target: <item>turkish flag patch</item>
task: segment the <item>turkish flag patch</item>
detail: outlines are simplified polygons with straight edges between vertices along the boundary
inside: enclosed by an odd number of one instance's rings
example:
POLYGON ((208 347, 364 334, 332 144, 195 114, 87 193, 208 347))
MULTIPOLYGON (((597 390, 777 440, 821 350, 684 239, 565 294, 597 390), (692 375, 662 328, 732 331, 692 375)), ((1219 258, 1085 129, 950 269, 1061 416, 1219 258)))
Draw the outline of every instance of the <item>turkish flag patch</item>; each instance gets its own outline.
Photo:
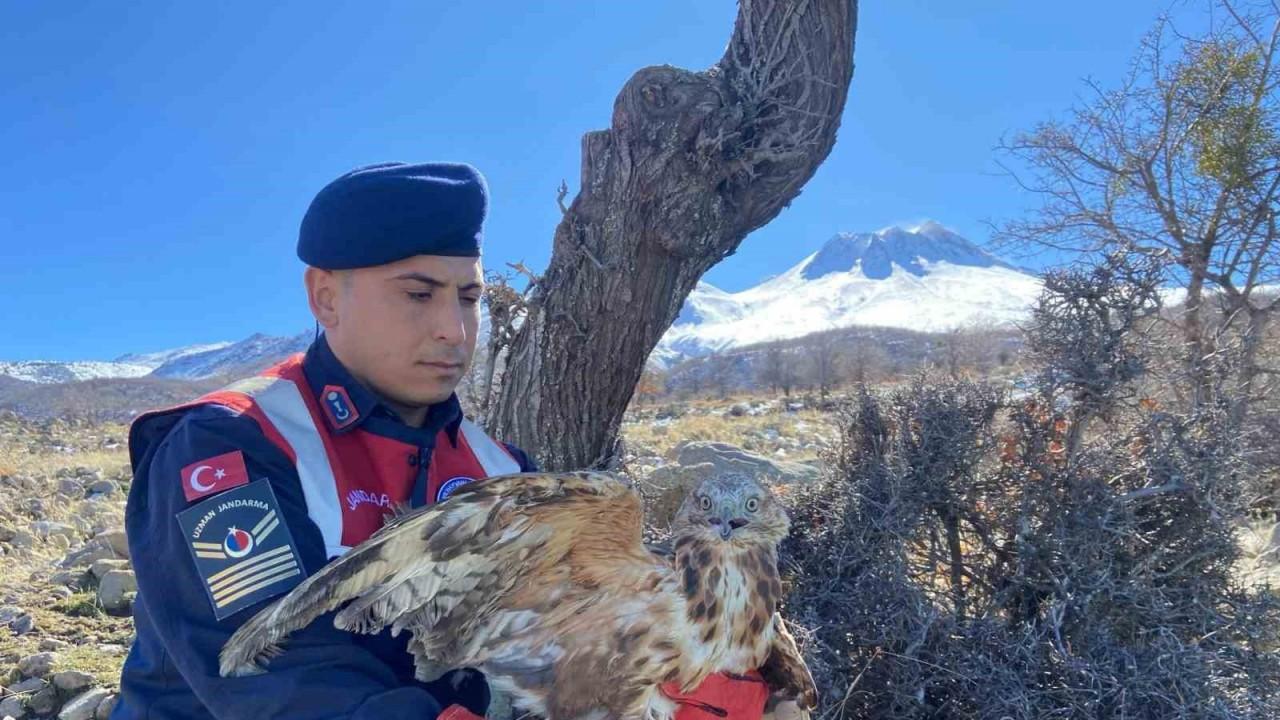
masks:
POLYGON ((183 468, 181 474, 184 495, 189 502, 209 495, 247 484, 249 479, 242 453, 236 450, 193 463, 183 468))

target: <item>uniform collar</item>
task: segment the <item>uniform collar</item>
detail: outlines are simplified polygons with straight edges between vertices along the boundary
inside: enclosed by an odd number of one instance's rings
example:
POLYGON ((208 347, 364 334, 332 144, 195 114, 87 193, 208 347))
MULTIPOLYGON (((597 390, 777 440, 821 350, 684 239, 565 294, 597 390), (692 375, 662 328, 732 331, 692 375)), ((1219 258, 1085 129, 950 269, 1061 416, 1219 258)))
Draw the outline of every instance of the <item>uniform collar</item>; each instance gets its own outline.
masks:
POLYGON ((388 435, 409 442, 419 442, 426 437, 433 438, 442 429, 447 431, 454 446, 463 415, 456 393, 446 400, 429 407, 422 427, 416 428, 405 424, 398 415, 383 403, 377 394, 354 378, 332 351, 323 332, 316 339, 306 352, 303 361, 303 371, 321 412, 334 434, 343 434, 361 426, 379 435, 388 435))

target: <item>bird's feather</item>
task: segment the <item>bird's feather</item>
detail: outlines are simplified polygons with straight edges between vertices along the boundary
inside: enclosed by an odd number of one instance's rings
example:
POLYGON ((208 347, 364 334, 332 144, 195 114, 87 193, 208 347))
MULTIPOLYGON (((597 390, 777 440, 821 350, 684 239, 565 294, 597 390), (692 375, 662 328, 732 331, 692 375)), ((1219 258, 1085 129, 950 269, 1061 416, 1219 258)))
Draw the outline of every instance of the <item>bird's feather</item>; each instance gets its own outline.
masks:
POLYGON ((601 473, 503 475, 465 486, 443 503, 391 518, 385 527, 246 622, 224 646, 219 662, 223 676, 260 672, 261 664, 281 651, 280 641, 333 609, 335 626, 355 632, 408 631, 419 679, 430 679, 442 668, 467 666, 482 669, 494 689, 512 694, 525 709, 551 718, 669 716, 674 705, 659 687, 669 682, 688 691, 714 671, 742 672, 760 665, 799 705, 813 704, 812 682, 792 639, 774 612, 779 595, 775 548, 788 529, 785 515, 751 479, 715 478, 708 480, 694 504, 682 507, 681 529, 669 554, 652 553, 642 542, 643 509, 638 495, 627 483, 601 473))
POLYGON ((642 508, 638 497, 626 484, 608 475, 582 473, 549 475, 529 474, 497 477, 461 488, 448 502, 398 516, 363 543, 315 573, 286 596, 242 626, 221 652, 221 670, 225 676, 258 672, 258 659, 281 639, 335 608, 351 603, 335 616, 335 626, 359 632, 375 632, 409 614, 421 611, 427 624, 438 627, 457 615, 472 617, 474 609, 463 604, 510 593, 518 586, 545 587, 540 575, 567 570, 570 581, 585 585, 598 584, 607 575, 617 577, 652 572, 652 562, 641 545, 642 508))

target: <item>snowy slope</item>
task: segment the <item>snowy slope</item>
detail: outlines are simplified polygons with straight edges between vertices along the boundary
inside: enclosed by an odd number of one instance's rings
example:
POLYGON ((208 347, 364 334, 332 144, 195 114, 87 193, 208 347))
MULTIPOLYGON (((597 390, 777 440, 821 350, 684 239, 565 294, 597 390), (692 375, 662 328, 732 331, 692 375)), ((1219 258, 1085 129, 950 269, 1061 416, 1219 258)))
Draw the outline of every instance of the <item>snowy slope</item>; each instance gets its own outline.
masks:
POLYGON ((182 357, 221 349, 233 344, 225 341, 213 343, 193 345, 161 351, 145 353, 130 353, 116 358, 113 362, 147 366, 154 369, 182 357))
POLYGON ((128 378, 145 376, 150 373, 152 368, 144 365, 116 362, 92 361, 0 361, 0 375, 39 384, 74 382, 102 378, 128 378))
POLYGON ((314 331, 308 330, 294 336, 284 337, 270 336, 258 333, 236 343, 226 344, 205 351, 182 355, 159 365, 152 374, 157 377, 191 379, 200 379, 227 373, 238 373, 263 367, 294 353, 304 351, 314 339, 314 331))
POLYGON ((921 331, 940 331, 979 324, 1010 324, 1023 318, 1042 287, 1039 279, 999 260, 935 222, 910 229, 892 227, 873 233, 840 233, 788 271, 748 290, 731 294, 703 282, 691 293, 676 321, 655 350, 654 359, 663 362, 761 342, 798 337, 818 331, 855 326, 879 326, 921 331))
POLYGON ((294 353, 304 351, 314 337, 313 331, 309 330, 291 337, 278 337, 256 334, 236 343, 223 342, 194 345, 156 352, 126 354, 113 361, 0 361, 0 376, 42 384, 64 383, 98 379, 153 377, 189 380, 199 380, 219 375, 251 372, 294 353))

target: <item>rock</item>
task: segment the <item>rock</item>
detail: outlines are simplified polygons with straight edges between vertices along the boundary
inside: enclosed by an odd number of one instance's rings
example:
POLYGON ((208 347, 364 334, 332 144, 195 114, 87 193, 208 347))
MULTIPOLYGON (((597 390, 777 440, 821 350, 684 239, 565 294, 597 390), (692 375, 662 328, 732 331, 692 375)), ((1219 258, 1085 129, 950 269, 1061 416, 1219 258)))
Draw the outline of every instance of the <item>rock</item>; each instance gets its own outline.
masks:
POLYGON ((77 571, 62 571, 52 575, 49 579, 50 583, 60 586, 79 589, 85 587, 85 574, 77 571))
POLYGON ((83 672, 75 670, 60 671, 52 675, 52 684, 59 689, 65 692, 73 692, 81 690, 88 687, 93 684, 94 680, 93 676, 83 672))
POLYGON ((112 480, 100 479, 88 486, 88 491, 90 495, 95 495, 112 496, 119 492, 119 484, 112 480))
POLYGON ((67 642, 56 638, 45 638, 40 641, 38 648, 41 652, 48 651, 55 651, 64 649, 70 645, 67 642))
POLYGON ((94 539, 97 541, 103 542, 115 552, 120 558, 129 558, 129 552, 126 534, 123 529, 111 529, 98 534, 94 539))
POLYGON ((735 417, 741 417, 747 415, 750 409, 749 407, 743 404, 735 404, 729 408, 728 415, 735 417))
POLYGON ((703 441, 691 441, 679 445, 675 450, 675 459, 681 465, 688 466, 707 463, 713 466, 713 472, 725 473, 734 472, 747 474, 759 480, 770 480, 781 483, 788 483, 817 480, 820 475, 818 468, 802 463, 779 461, 755 454, 726 443, 703 441))
POLYGON ((110 571, 120 569, 128 569, 129 565, 129 560, 104 558, 94 561, 90 568, 90 573, 96 578, 100 580, 110 571))
POLYGON ((63 585, 54 585, 47 593, 54 598, 63 599, 73 596, 74 592, 70 588, 63 585))
POLYGON ((85 691, 67 702, 57 716, 58 720, 93 720, 98 706, 112 693, 104 688, 94 688, 85 691))
POLYGON ((98 482, 103 480, 103 474, 100 469, 78 468, 77 471, 77 475, 79 479, 87 484, 98 482))
POLYGON ((31 530, 41 538, 45 539, 56 536, 63 536, 69 539, 75 540, 79 540, 79 531, 70 524, 42 520, 31 523, 31 530))
POLYGON ((137 590, 136 578, 131 570, 116 569, 108 572, 102 577, 98 591, 98 598, 104 609, 110 612, 120 612, 128 609, 137 590))
POLYGON ((35 538, 31 533, 24 530, 20 530, 15 532, 14 536, 10 539, 10 544, 17 548, 32 548, 35 538))
POLYGON ((25 706, 24 698, 16 695, 7 697, 0 701, 0 718, 18 720, 22 720, 29 715, 25 706))
POLYGON ((40 520, 44 519, 47 511, 43 500, 39 498, 31 498, 22 503, 21 506, 27 514, 36 520, 40 520))
POLYGON ((69 554, 59 563, 59 567, 68 568, 89 565, 100 559, 118 557, 116 553, 106 541, 96 538, 79 549, 69 554))
POLYGON ((28 709, 35 714, 40 715, 46 715, 52 713, 59 705, 57 690, 50 686, 46 686, 45 688, 30 696, 27 702, 28 709))
POLYGON ((16 532, 13 528, 4 525, 0 525, 0 542, 11 542, 15 536, 16 532))
POLYGON ((118 701, 118 696, 114 694, 109 694, 99 705, 95 712, 94 716, 95 720, 109 720, 111 714, 118 701))
POLYGON ((655 525, 662 527, 669 525, 692 486, 715 471, 714 465, 708 464, 686 465, 669 465, 657 468, 647 477, 645 483, 656 491, 646 514, 655 525))
POLYGON ((0 606, 0 626, 8 626, 12 621, 25 614, 25 612, 22 608, 12 605, 0 606))
POLYGON ((33 617, 29 614, 24 614, 14 619, 10 624, 11 630, 17 635, 25 635, 35 630, 35 622, 33 617))
POLYGON ((19 673, 24 677, 43 677, 49 673, 57 659, 57 654, 52 652, 42 652, 21 659, 18 664, 19 673))
POLYGON ((83 497, 84 493, 84 486, 77 480, 69 478, 63 478, 58 481, 57 493, 70 497, 83 497))
POLYGON ((45 680, 38 678, 28 678, 12 685, 7 688, 8 692, 15 694, 29 695, 44 689, 48 684, 45 680))

